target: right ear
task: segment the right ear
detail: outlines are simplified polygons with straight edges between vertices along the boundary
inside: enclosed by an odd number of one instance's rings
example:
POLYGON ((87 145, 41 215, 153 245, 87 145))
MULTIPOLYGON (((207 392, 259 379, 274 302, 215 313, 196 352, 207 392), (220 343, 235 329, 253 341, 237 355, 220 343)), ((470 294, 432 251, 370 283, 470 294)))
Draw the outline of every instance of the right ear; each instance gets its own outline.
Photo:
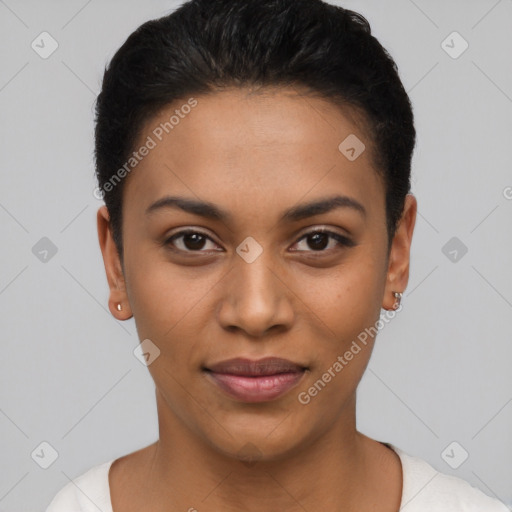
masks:
POLYGON ((124 275, 118 251, 113 238, 110 217, 107 207, 104 205, 99 208, 97 215, 97 226, 99 242, 103 258, 106 275, 110 290, 109 305, 109 310, 114 317, 119 320, 128 320, 132 315, 131 308, 128 299, 124 275), (117 309, 120 304, 121 310, 117 309))

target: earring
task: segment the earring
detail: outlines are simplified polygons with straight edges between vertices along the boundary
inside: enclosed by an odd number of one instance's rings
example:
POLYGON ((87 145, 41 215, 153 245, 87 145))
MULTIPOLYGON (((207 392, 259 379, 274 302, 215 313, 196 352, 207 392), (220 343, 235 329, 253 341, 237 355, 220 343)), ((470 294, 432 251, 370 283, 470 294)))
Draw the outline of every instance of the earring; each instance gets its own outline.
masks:
POLYGON ((119 302, 116 307, 118 311, 121 311, 122 310, 122 306, 119 302))
POLYGON ((402 294, 403 296, 402 292, 393 292, 393 294, 396 300, 394 306, 393 304, 393 309, 396 310, 400 307, 401 304, 402 294))

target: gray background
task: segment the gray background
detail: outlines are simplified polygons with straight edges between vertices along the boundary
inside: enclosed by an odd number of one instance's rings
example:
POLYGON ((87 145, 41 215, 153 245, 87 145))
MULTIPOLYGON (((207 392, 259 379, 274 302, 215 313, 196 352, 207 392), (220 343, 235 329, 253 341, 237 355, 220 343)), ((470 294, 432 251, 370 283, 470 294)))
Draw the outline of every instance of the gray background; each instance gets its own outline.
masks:
MULTIPOLYGON (((118 323, 107 310, 108 291, 96 235, 95 214, 101 202, 93 196, 93 102, 99 89, 103 67, 133 29, 148 19, 162 16, 178 4, 171 1, 0 1, 1 64, 0 68, 1 148, 0 228, 1 232, 0 301, 2 356, 0 360, 0 511, 42 511, 62 486, 91 467, 154 442, 158 435, 153 383, 147 370, 132 353, 138 342, 133 321, 118 323), (48 31, 60 46, 49 58, 43 59, 30 47, 42 31, 48 31), (30 455, 45 441, 55 448, 59 456, 48 469, 42 469, 30 455), (58 252, 44 256, 45 237, 51 240, 58 252)), ((512 347, 510 331, 512 314, 512 172, 510 151, 512 140, 512 1, 353 0, 340 3, 367 16, 377 37, 394 57, 415 109, 418 143, 414 157, 413 190, 420 204, 414 240, 410 283, 403 299, 404 310, 381 331, 371 362, 359 389, 358 428, 375 439, 392 442, 410 454, 422 457, 440 471, 461 477, 512 506, 512 347), (441 43, 455 30, 470 44, 459 58, 448 56, 441 43), (458 443, 450 454, 452 466, 466 450, 470 457, 454 470, 441 455, 454 440, 458 443)), ((452 52, 460 50, 462 41, 447 39, 452 52)))

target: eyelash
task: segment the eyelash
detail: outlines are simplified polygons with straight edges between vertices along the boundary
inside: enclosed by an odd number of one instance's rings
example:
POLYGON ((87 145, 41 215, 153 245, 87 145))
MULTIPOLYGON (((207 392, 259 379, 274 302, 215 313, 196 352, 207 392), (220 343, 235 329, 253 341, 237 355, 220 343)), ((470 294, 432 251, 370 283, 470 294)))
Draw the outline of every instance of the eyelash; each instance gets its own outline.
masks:
MULTIPOLYGON (((352 247, 356 244, 352 240, 338 233, 325 229, 315 229, 304 234, 298 239, 296 243, 308 238, 308 237, 318 233, 328 235, 329 238, 334 239, 338 242, 338 247, 352 247)), ((196 250, 198 251, 178 249, 172 245, 175 240, 190 234, 197 234, 215 243, 209 236, 197 230, 188 229, 179 232, 166 239, 164 243, 165 246, 173 246, 172 250, 184 253, 207 253, 210 251, 196 250)), ((293 252, 305 253, 309 252, 318 254, 329 253, 334 249, 330 249, 324 249, 316 251, 312 250, 306 251, 294 250, 293 252)), ((216 253, 221 251, 212 251, 216 253)))

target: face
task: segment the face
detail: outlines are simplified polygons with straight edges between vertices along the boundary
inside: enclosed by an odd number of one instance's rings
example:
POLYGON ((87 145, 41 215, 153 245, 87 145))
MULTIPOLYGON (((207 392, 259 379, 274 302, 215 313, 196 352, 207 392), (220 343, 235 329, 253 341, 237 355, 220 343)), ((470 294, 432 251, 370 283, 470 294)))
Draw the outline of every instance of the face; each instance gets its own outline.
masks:
POLYGON ((357 118, 321 99, 297 95, 293 90, 270 90, 257 94, 237 88, 198 98, 194 108, 179 109, 187 100, 171 105, 147 123, 136 148, 149 141, 151 148, 126 179, 123 195, 123 230, 124 260, 122 269, 108 227, 108 214, 103 207, 98 213, 100 241, 111 290, 110 309, 119 320, 134 316, 140 340, 152 340, 147 349, 158 356, 148 366, 159 396, 159 411, 198 439, 222 453, 236 456, 250 445, 262 458, 274 459, 297 450, 335 428, 355 429, 355 392, 370 357, 374 339, 363 332, 377 323, 382 308, 393 309, 393 291, 404 291, 408 277, 409 249, 415 218, 415 199, 408 195, 404 216, 388 253, 384 186, 371 161, 371 143, 357 118), (360 156, 339 148, 341 142, 354 135, 366 145, 360 156), (182 115, 169 133, 161 128, 178 109, 182 115), (118 302, 124 307, 120 313, 115 307, 118 302))

